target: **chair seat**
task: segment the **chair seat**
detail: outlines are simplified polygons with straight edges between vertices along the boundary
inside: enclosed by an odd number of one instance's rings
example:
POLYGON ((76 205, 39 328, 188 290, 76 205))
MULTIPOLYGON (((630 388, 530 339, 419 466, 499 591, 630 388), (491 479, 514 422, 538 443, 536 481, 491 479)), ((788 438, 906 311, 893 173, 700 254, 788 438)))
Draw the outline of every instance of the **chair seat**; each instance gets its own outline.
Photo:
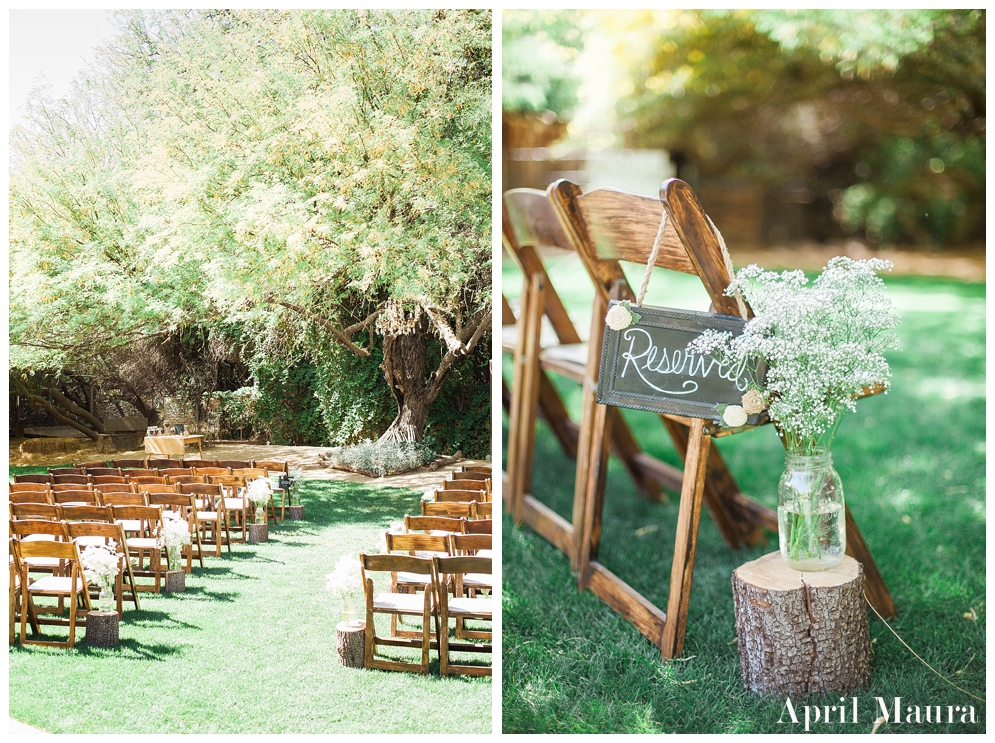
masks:
POLYGON ((458 598, 450 598, 448 602, 448 615, 453 616, 470 617, 488 619, 492 618, 491 602, 491 598, 458 598))
POLYGON ((418 616, 422 615, 424 611, 424 594, 405 594, 385 593, 374 596, 373 606, 374 610, 387 611, 418 616))
MULTIPOLYGON (((46 576, 35 581, 28 586, 28 591, 32 593, 69 593, 72 589, 72 578, 68 577, 46 576)), ((85 583, 81 580, 77 578, 77 591, 82 591, 85 583)))
POLYGON ((488 549, 480 549, 475 554, 476 556, 481 557, 492 558, 492 550, 488 549))
POLYGON ((241 498, 224 498, 225 509, 232 510, 241 511, 246 505, 241 498))
POLYGON ((400 585, 419 585, 417 586, 428 585, 431 583, 431 576, 423 574, 400 571, 397 574, 397 583, 400 585))
POLYGON ((141 522, 136 519, 124 519, 116 521, 121 525, 124 532, 137 532, 141 530, 141 522))
POLYGON ((95 536, 80 536, 72 540, 79 546, 80 550, 90 546, 102 546, 107 543, 105 537, 95 536))
POLYGON ((482 574, 468 573, 463 575, 463 584, 465 587, 480 588, 490 588, 492 585, 492 575, 488 574, 482 574))
POLYGON ((137 537, 126 539, 128 548, 147 550, 159 549, 159 541, 153 538, 137 537))
POLYGON ((201 522, 210 521, 217 521, 219 517, 219 513, 216 511, 197 511, 196 516, 197 520, 201 522))
POLYGON ((20 541, 55 541, 55 536, 50 534, 30 534, 22 537, 20 541))
POLYGON ((63 565, 64 561, 57 558, 43 557, 32 557, 30 558, 26 558, 22 561, 30 568, 39 568, 46 569, 59 567, 63 565))

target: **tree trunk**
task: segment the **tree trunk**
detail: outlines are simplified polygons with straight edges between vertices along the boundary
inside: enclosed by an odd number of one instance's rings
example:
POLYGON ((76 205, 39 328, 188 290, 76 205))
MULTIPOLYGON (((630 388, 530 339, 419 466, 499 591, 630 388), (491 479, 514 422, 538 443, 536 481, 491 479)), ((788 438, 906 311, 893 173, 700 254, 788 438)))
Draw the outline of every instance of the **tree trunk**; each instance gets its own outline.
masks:
POLYGON ((870 676, 870 648, 867 616, 863 593, 863 572, 860 564, 847 555, 835 569, 819 572, 799 572, 788 567, 779 553, 772 553, 737 568, 733 574, 732 585, 743 682, 750 691, 771 695, 801 696, 830 693, 846 694, 868 684, 870 676))
POLYGON ((418 324, 416 332, 401 335, 385 336, 383 342, 384 358, 383 369, 386 381, 398 406, 398 414, 377 443, 409 441, 420 441, 427 421, 429 409, 437 394, 433 394, 426 383, 425 362, 426 329, 424 321, 418 324))

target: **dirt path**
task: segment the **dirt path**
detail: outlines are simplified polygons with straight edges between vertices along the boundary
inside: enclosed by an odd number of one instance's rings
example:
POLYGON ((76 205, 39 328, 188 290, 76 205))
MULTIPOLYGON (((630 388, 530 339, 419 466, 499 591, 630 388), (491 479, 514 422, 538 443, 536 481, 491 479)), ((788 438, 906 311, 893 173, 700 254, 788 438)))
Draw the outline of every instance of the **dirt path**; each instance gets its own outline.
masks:
MULTIPOLYGON (((424 490, 438 483, 459 466, 480 465, 487 462, 466 459, 437 470, 423 469, 407 473, 379 478, 371 478, 359 474, 329 469, 321 464, 318 455, 328 453, 331 449, 324 447, 267 446, 244 443, 231 444, 205 444, 203 454, 204 460, 263 460, 286 461, 291 469, 302 470, 305 479, 321 479, 363 483, 385 487, 403 487, 418 490, 424 490)), ((21 455, 18 448, 22 440, 11 440, 9 465, 14 466, 64 466, 74 461, 78 462, 105 459, 134 459, 148 456, 144 450, 123 452, 107 455, 96 454, 93 444, 81 442, 81 450, 67 454, 49 454, 21 455)), ((188 447, 186 457, 192 459, 198 458, 196 447, 188 447)))

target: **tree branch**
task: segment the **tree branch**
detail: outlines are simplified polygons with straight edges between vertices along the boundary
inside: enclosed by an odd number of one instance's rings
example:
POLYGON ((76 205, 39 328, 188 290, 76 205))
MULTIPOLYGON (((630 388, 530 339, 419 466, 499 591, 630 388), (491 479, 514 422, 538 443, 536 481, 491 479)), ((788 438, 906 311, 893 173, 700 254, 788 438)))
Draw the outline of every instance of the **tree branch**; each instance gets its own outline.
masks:
POLYGON ((445 354, 436 370, 432 375, 429 391, 430 399, 434 400, 441 390, 441 386, 446 375, 450 370, 457 359, 461 356, 470 355, 483 335, 490 328, 492 312, 489 306, 477 312, 464 329, 458 350, 451 350, 445 354))
POLYGON ((299 305, 272 297, 267 297, 263 300, 271 304, 276 304, 291 310, 321 325, 331 332, 339 342, 349 350, 359 356, 364 357, 369 357, 371 352, 358 346, 352 342, 348 335, 326 319, 299 305))

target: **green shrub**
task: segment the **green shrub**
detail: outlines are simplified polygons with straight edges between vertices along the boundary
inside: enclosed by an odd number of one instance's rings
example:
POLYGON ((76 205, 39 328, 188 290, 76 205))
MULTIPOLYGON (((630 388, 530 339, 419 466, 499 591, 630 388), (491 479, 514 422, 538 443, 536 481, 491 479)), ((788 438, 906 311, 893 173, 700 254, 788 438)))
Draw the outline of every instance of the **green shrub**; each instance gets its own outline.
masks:
POLYGON ((371 476, 379 477, 409 470, 432 462, 435 458, 435 452, 424 443, 408 442, 378 444, 370 440, 365 440, 357 444, 335 450, 329 457, 333 465, 344 466, 371 476))

